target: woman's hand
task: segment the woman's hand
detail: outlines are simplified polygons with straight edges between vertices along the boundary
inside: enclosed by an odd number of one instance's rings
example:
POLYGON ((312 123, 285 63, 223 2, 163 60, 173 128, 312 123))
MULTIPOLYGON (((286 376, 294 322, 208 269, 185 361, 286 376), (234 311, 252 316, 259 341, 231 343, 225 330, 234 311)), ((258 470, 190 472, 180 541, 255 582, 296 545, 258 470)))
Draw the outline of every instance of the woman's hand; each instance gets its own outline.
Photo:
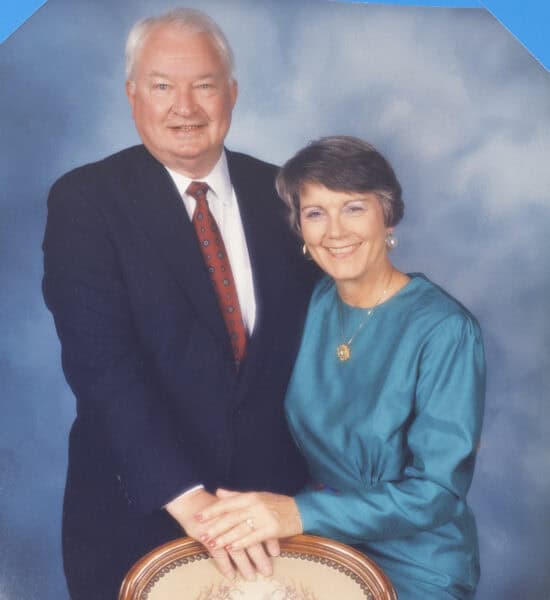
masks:
MULTIPOLYGON (((270 556, 278 555, 278 545, 276 540, 272 540, 276 546, 266 543, 265 547, 261 544, 251 545, 244 550, 228 551, 221 546, 208 549, 219 571, 231 581, 235 575, 235 567, 245 580, 254 580, 256 570, 265 576, 270 576, 272 572, 272 566, 270 556)), ((166 509, 169 513, 180 525, 188 535, 204 543, 203 539, 205 530, 204 526, 192 517, 199 511, 203 511, 209 506, 213 506, 217 501, 216 497, 201 489, 178 497, 166 505, 166 509)))
POLYGON ((273 542, 277 539, 302 533, 303 529, 299 511, 293 497, 264 492, 239 493, 220 489, 216 493, 219 501, 207 507, 194 516, 203 525, 206 532, 200 540, 211 549, 222 548, 233 550, 241 550, 255 544, 266 541, 269 554, 274 555, 279 552, 273 542))

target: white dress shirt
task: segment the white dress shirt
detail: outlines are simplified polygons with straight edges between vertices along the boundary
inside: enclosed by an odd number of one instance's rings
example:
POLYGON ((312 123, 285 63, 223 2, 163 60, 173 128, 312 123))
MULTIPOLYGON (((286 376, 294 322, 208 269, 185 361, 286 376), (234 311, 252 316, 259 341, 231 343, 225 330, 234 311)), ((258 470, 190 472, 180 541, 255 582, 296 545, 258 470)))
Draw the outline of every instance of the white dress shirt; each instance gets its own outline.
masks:
POLYGON ((251 265, 250 259, 236 195, 230 180, 225 150, 210 173, 205 177, 194 180, 165 167, 172 178, 181 196, 190 219, 192 219, 196 204, 196 200, 185 192, 191 181, 199 181, 207 183, 209 187, 207 194, 208 205, 221 233, 229 259, 245 327, 249 335, 253 333, 256 317, 256 303, 251 265))

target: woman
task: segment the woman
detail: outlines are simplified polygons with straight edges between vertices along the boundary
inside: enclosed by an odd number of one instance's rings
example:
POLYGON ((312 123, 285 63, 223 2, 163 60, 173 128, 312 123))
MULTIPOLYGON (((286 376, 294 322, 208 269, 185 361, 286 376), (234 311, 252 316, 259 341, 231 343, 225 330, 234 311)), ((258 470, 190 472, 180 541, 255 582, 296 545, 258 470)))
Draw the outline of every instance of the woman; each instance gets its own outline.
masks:
POLYGON ((208 528, 204 540, 210 547, 229 546, 235 550, 263 540, 306 532, 330 537, 358 547, 377 562, 391 578, 401 600, 472 598, 480 575, 475 520, 465 500, 471 482, 481 427, 484 393, 484 357, 480 330, 474 317, 455 300, 421 274, 405 275, 392 265, 388 252, 397 244, 393 231, 403 214, 401 188, 390 165, 372 146, 351 137, 329 137, 310 144, 285 164, 277 180, 278 190, 290 210, 291 222, 304 240, 304 248, 327 275, 313 292, 300 350, 286 397, 287 418, 297 442, 308 461, 313 483, 293 498, 267 493, 238 494, 220 490, 220 501, 196 516, 208 528))

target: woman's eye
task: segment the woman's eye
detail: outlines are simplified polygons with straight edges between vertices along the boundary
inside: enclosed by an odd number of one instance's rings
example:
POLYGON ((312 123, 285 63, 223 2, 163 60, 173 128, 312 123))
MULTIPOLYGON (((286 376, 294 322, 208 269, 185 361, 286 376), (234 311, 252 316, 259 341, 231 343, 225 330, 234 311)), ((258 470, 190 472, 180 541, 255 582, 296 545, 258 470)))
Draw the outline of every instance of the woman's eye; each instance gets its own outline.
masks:
POLYGON ((318 218, 322 216, 322 212, 318 209, 306 209, 302 214, 304 218, 310 219, 314 219, 318 218))
POLYGON ((364 212, 366 207, 363 203, 352 203, 354 204, 350 204, 346 205, 344 210, 349 213, 354 214, 360 213, 364 212))

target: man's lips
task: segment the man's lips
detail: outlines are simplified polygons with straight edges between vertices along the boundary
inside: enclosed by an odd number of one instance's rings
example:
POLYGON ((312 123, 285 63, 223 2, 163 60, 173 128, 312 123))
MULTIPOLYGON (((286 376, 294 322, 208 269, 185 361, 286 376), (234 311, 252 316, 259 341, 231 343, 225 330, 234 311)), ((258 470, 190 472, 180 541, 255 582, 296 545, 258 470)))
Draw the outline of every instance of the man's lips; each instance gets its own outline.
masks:
POLYGON ((188 133, 196 131, 205 127, 207 125, 201 124, 182 124, 180 125, 169 125, 168 128, 174 131, 181 131, 185 133, 188 133))

